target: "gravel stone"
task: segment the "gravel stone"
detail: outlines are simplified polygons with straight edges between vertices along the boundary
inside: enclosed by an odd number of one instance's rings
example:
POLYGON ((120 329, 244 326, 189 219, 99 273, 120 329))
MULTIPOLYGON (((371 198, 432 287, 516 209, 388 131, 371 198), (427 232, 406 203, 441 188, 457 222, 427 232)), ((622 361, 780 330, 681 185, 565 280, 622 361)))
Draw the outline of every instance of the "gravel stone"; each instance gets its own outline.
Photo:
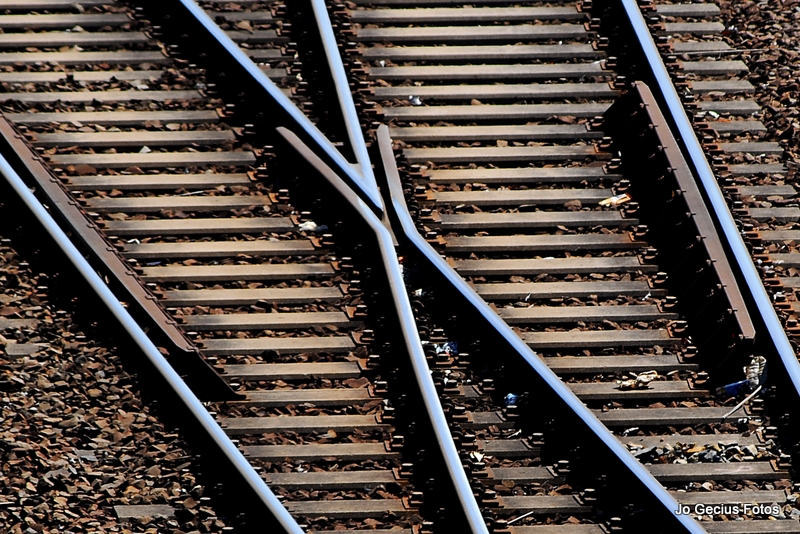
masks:
POLYGON ((46 298, 46 276, 32 273, 9 246, 0 246, 0 299, 3 318, 0 324, 0 445, 0 530, 13 534, 32 533, 105 533, 220 532, 228 525, 211 510, 203 486, 197 484, 195 461, 177 435, 164 428, 138 396, 133 377, 125 372, 113 348, 91 341, 73 321, 69 312, 57 310, 46 298))

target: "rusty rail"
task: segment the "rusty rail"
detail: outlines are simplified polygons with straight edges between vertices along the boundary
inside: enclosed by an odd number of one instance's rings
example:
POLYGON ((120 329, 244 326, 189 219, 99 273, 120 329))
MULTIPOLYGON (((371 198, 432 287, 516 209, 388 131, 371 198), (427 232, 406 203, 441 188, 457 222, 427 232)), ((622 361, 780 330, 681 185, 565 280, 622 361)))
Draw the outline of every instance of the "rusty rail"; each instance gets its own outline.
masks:
POLYGON ((238 513, 244 513, 245 525, 236 529, 245 532, 279 532, 289 534, 303 534, 302 530, 206 409, 200 401, 118 299, 40 202, 8 161, 0 154, 0 185, 4 194, 3 201, 10 201, 8 207, 21 212, 33 223, 25 228, 28 236, 35 225, 45 237, 36 245, 44 245, 48 252, 57 260, 62 271, 75 271, 78 282, 85 285, 87 298, 94 297, 106 313, 101 315, 121 331, 123 337, 119 341, 119 350, 134 354, 134 364, 147 370, 147 379, 138 382, 148 393, 163 403, 162 416, 180 428, 195 452, 202 454, 203 462, 215 467, 210 474, 223 483, 223 499, 238 513))
POLYGON ((135 271, 131 268, 88 215, 70 195, 59 179, 52 174, 43 160, 30 148, 25 139, 5 117, 0 116, 0 152, 28 185, 35 189, 41 201, 50 208, 53 215, 86 256, 91 258, 93 265, 106 279, 120 300, 127 302, 129 310, 148 331, 156 343, 166 350, 170 362, 195 390, 201 393, 204 400, 232 400, 240 397, 201 356, 199 350, 183 333, 169 314, 158 302, 156 297, 143 285, 135 271))
POLYGON ((686 161, 650 89, 643 82, 634 82, 629 91, 605 112, 602 128, 612 139, 612 151, 621 153, 622 173, 630 182, 631 197, 642 206, 636 212, 637 218, 647 223, 646 238, 660 251, 645 258, 670 274, 666 282, 671 294, 677 297, 677 304, 672 304, 691 322, 689 332, 701 358, 714 370, 715 379, 722 381, 735 379, 740 367, 748 362, 755 336, 755 328, 712 219, 686 161), (738 365, 724 365, 733 357, 738 365), (736 372, 735 376, 727 376, 726 370, 736 372))
MULTIPOLYGON (((151 2, 136 6, 137 16, 146 17, 152 21, 155 33, 178 48, 184 57, 202 60, 208 78, 215 85, 208 90, 227 94, 229 102, 235 103, 235 109, 243 109, 243 120, 254 123, 256 131, 261 132, 259 138, 268 144, 274 141, 275 127, 282 126, 296 133, 310 148, 342 177, 350 187, 358 191, 373 211, 382 213, 382 203, 379 192, 370 182, 370 177, 362 174, 360 167, 350 163, 342 154, 303 113, 193 0, 169 0, 161 3, 151 2)), ((262 148, 265 155, 270 152, 271 146, 267 145, 262 148)))

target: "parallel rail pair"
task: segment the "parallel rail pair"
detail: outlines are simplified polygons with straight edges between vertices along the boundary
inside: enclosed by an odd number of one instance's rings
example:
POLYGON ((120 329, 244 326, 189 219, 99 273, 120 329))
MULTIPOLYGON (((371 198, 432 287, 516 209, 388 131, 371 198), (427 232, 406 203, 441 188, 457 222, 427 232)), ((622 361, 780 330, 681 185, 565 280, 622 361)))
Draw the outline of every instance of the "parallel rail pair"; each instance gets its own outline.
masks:
MULTIPOLYGON (((217 72, 219 89, 234 88, 245 98, 236 107, 265 110, 252 130, 258 132, 271 132, 265 137, 278 148, 285 140, 315 168, 308 176, 338 184, 336 190, 352 205, 359 204, 338 180, 342 180, 360 194, 363 202, 353 213, 360 213, 375 234, 381 251, 381 261, 387 277, 386 290, 397 308, 393 313, 400 325, 407 354, 414 368, 418 391, 429 414, 429 421, 438 439, 440 453, 448 469, 444 477, 453 487, 449 516, 463 522, 474 532, 484 531, 483 521, 461 467, 448 430, 437 408, 433 385, 424 370, 423 353, 410 317, 407 297, 400 287, 397 265, 389 253, 386 231, 377 226, 377 220, 366 208, 381 217, 384 212, 365 157, 365 147, 353 123, 354 109, 342 88, 343 72, 336 62, 330 35, 323 31, 321 39, 328 61, 321 62, 331 70, 329 78, 335 80, 339 105, 329 123, 341 140, 350 144, 349 162, 306 120, 295 106, 196 7, 187 2, 173 4, 170 9, 160 13, 162 32, 168 37, 169 20, 191 21, 181 37, 181 48, 196 54, 198 63, 220 66, 217 72), (271 133, 276 126, 285 126, 276 136, 271 133)), ((431 263, 430 271, 448 281, 447 285, 468 302, 478 319, 467 320, 466 324, 478 324, 495 339, 508 344, 509 353, 519 355, 524 372, 529 373, 531 383, 541 382, 564 411, 564 417, 556 417, 557 424, 584 429, 579 434, 585 445, 594 441, 607 455, 622 474, 617 482, 623 487, 632 484, 643 491, 641 506, 658 514, 670 531, 681 528, 696 529, 689 519, 673 517, 674 500, 624 449, 583 405, 488 308, 463 286, 463 282, 444 266, 419 240, 403 210, 396 182, 390 181, 393 198, 386 212, 395 220, 394 231, 412 244, 416 243, 422 257, 431 263)), ((262 486, 255 482, 247 468, 238 463, 238 469, 267 505, 266 514, 284 519, 283 528, 293 528, 262 486)), ((740 311, 741 300, 729 283, 729 274, 717 270, 716 280, 725 286, 722 309, 740 311)), ((742 314, 734 313, 731 325, 726 325, 722 331, 752 339, 754 331, 742 314)), ((392 176, 386 133, 384 129, 379 144, 386 176, 392 176)), ((785 376, 791 380, 794 367, 784 357, 785 376)), ((631 500, 624 498, 611 509, 620 509, 631 500)), ((714 240, 707 227, 702 230, 707 239, 714 240)), ((719 247, 709 247, 712 253, 719 254, 719 247)), ((316 6, 314 11, 319 15, 325 11, 316 6)), ((678 164, 670 159, 669 166, 677 168, 678 164)), ((281 151, 275 161, 286 157, 281 151)), ((73 225, 72 232, 80 230, 79 225, 73 225)), ((161 330, 170 329, 165 321, 161 330)), ((782 385, 777 389, 782 392, 788 389, 782 385)), ((701 229, 707 221, 696 223, 701 229)))

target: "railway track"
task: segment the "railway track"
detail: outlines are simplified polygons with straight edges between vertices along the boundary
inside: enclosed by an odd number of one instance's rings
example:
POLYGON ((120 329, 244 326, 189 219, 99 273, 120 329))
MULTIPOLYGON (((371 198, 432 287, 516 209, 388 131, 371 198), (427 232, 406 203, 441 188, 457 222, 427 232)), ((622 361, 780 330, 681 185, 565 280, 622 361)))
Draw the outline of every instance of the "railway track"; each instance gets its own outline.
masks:
MULTIPOLYGON (((429 532, 428 516, 459 525, 462 513, 450 509, 452 489, 439 478, 443 454, 424 440, 437 424, 411 412, 418 402, 413 387, 394 385, 410 366, 383 323, 393 324, 392 297, 369 273, 385 268, 360 251, 364 239, 347 240, 349 214, 322 212, 331 208, 300 209, 291 201, 297 169, 258 165, 271 159, 252 126, 236 119, 238 100, 222 97, 208 77, 224 78, 231 60, 212 72, 180 56, 182 46, 157 40, 156 35, 174 38, 175 28, 150 25, 142 12, 123 5, 79 5, 51 1, 39 7, 55 14, 6 15, 12 48, 23 35, 10 33, 19 16, 27 17, 25 27, 41 30, 26 34, 24 54, 6 74, 4 145, 20 172, 39 187, 59 218, 90 251, 94 262, 144 324, 217 421, 294 517, 310 529, 401 527, 429 532), (443 494, 427 510, 414 484, 443 494), (73 55, 51 50, 49 43, 59 39, 73 55), (66 65, 68 72, 51 70, 51 64, 66 65), (69 29, 55 37, 50 30, 69 29)), ((268 88, 303 105, 300 64, 287 49, 290 23, 281 17, 283 6, 252 4, 235 11, 210 2, 200 29, 225 30, 278 86, 268 88)), ((278 515, 286 531, 301 531, 296 522, 278 515)), ((234 499, 239 490, 235 480, 222 491, 234 499)), ((254 513, 244 527, 254 531, 260 519, 254 513)), ((188 23, 186 10, 180 12, 180 24, 188 23)))
MULTIPOLYGON (((783 494, 768 495, 778 487, 791 488, 787 449, 767 447, 744 462, 727 462, 723 438, 739 449, 760 434, 755 450, 766 445, 758 426, 771 427, 769 412, 739 414, 734 422, 720 422, 735 401, 715 394, 714 387, 734 379, 732 361, 746 362, 761 346, 752 346, 753 327, 739 329, 738 353, 730 359, 702 356, 721 340, 708 339, 714 322, 695 293, 686 255, 694 235, 708 235, 697 227, 676 233, 672 226, 683 222, 653 200, 638 171, 661 172, 638 140, 638 127, 626 135, 624 113, 604 121, 592 121, 628 83, 615 69, 617 60, 602 53, 612 37, 594 36, 589 31, 603 29, 600 20, 574 25, 592 5, 499 7, 496 3, 464 9, 442 3, 391 2, 360 6, 346 14, 354 27, 349 50, 356 75, 372 82, 378 117, 387 122, 406 178, 406 195, 420 231, 473 287, 570 386, 683 503, 737 500, 736 491, 754 491, 741 499, 784 499, 783 494), (659 376, 644 391, 622 385, 648 370, 659 376), (628 192, 635 204, 609 210, 597 207, 628 192), (779 462, 762 463, 770 455, 779 462)), ((718 53, 720 47, 690 38, 723 30, 719 22, 703 20, 719 11, 711 4, 654 4, 651 11, 667 22, 652 28, 673 51, 691 56, 718 53)), ((701 78, 691 83, 689 97, 700 113, 741 115, 753 112, 753 103, 733 97, 710 101, 694 95, 741 94, 744 84, 721 77, 742 67, 725 61, 684 61, 683 70, 701 78)), ((708 531, 770 531, 799 528, 796 521, 729 523, 698 513, 708 531)), ((504 498, 511 502, 527 488, 495 484, 482 503, 504 516, 504 498)), ((447 367, 443 357, 443 372, 454 386, 483 380, 447 367)), ((735 120, 711 124, 730 134, 749 131, 751 123, 735 120)), ((481 400, 494 396, 489 409, 503 422, 498 394, 472 386, 481 400)), ((488 469, 531 465, 489 455, 488 469)), ((546 494, 554 478, 552 470, 535 481, 538 495, 546 494)), ((723 151, 759 150, 767 145, 729 145, 723 151)), ((531 524, 552 520, 543 504, 540 518, 529 516, 531 524)), ((462 411, 478 401, 456 395, 462 411)), ((740 311, 745 301, 725 304, 740 311)))
MULTIPOLYGON (((217 516, 211 490, 198 481, 198 458, 146 408, 137 393, 132 376, 121 367, 120 351, 108 330, 81 330, 71 302, 60 300, 50 290, 53 280, 9 246, 10 240, 3 238, 0 242, 3 293, 2 343, 2 387, 3 481, 1 522, 7 532, 21 531, 32 524, 77 531, 92 522, 91 529, 130 528, 130 522, 162 531, 204 529, 213 532, 230 532, 229 522, 217 516), (88 480, 102 480, 102 484, 91 484, 88 480)), ((3 225, 7 225, 9 209, 4 209, 3 225)), ((89 316, 96 319, 96 309, 89 316)))
MULTIPOLYGON (((249 480, 286 531, 367 530, 582 533, 700 528, 670 507, 755 502, 769 513, 696 514, 707 532, 797 532, 792 475, 793 436, 779 405, 792 385, 759 338, 721 240, 668 123, 646 86, 631 84, 606 51, 620 36, 605 34, 590 5, 487 2, 471 7, 392 0, 352 6, 288 5, 253 2, 172 2, 157 7, 87 1, 2 1, 2 153, 43 199, 230 437, 251 465, 236 464, 245 481, 254 467, 292 516, 282 515, 268 490, 249 480), (772 379, 764 396, 729 414, 740 399, 715 393, 715 387, 744 378, 739 369, 761 354, 768 357, 772 379), (357 121, 366 129, 381 127, 372 160, 386 176, 384 214, 357 121), (403 252, 406 296, 387 229, 386 213, 403 252), (403 185, 394 179, 393 138, 403 185), (337 39, 350 82, 337 58, 337 39), (404 202, 415 219, 407 224, 404 202)), ((719 29, 711 4, 655 5, 667 32, 700 35, 719 29)), ((742 86, 716 79, 692 84, 693 94, 713 94, 742 86)), ((732 101, 696 104, 705 113, 743 113, 747 105, 732 101)), ((709 53, 709 45, 674 40, 673 48, 683 54, 709 53)), ((235 505, 237 486, 229 482, 222 490, 235 505)))
MULTIPOLYGON (((699 68, 685 68, 685 59, 674 56, 664 47, 663 54, 674 78, 692 85, 699 83, 714 89, 702 97, 710 111, 695 111, 691 98, 686 100, 687 111, 695 113, 696 128, 703 133, 701 137, 708 158, 713 164, 717 177, 755 259, 759 261, 765 283, 769 289, 789 335, 794 337, 796 324, 794 297, 796 259, 793 243, 797 236, 793 233, 797 210, 795 189, 793 185, 793 172, 779 140, 780 131, 770 131, 759 117, 766 111, 755 95, 754 77, 748 67, 749 51, 734 47, 720 23, 723 14, 718 9, 705 15, 718 25, 716 29, 695 37, 698 45, 708 51, 694 60, 699 68), (738 111, 731 112, 730 106, 735 106, 738 111)), ((785 118, 775 124, 784 128, 791 127, 785 118)))

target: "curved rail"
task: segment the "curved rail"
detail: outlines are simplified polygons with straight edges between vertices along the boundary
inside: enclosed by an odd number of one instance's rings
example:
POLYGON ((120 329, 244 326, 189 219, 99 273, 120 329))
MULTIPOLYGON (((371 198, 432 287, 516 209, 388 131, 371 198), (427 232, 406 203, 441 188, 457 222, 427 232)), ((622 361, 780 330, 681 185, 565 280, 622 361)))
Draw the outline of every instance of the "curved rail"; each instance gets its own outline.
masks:
POLYGON ((268 77, 193 0, 173 0, 165 6, 149 4, 145 7, 136 7, 156 18, 175 17, 173 24, 180 29, 181 35, 191 46, 186 50, 186 54, 213 56, 213 62, 203 61, 208 65, 219 65, 226 81, 218 89, 242 94, 259 105, 253 108, 263 113, 270 122, 270 131, 277 125, 287 127, 296 132, 306 143, 344 178, 348 185, 359 191, 372 210, 379 214, 383 211, 381 198, 376 188, 370 185, 369 177, 365 177, 360 170, 353 166, 286 95, 268 77))
MULTIPOLYGON (((229 491, 236 491, 236 498, 248 503, 248 531, 272 529, 283 533, 299 534, 303 532, 288 512, 215 421, 192 391, 170 365, 156 347, 90 265, 5 158, 0 155, 0 173, 20 202, 33 216, 69 263, 85 281, 134 344, 154 374, 154 378, 162 383, 162 387, 153 389, 168 400, 171 411, 181 412, 181 416, 174 418, 186 433, 203 438, 199 443, 218 464, 227 465, 226 469, 219 470, 230 484, 229 491)), ((193 445, 198 445, 198 441, 192 440, 193 445)))
POLYGON ((360 217, 374 235, 375 245, 384 269, 388 291, 392 298, 392 307, 412 370, 416 385, 449 479, 453 494, 458 505, 463 525, 453 525, 458 532, 489 533, 461 463, 459 455, 452 438, 425 356, 394 248, 393 237, 380 220, 356 194, 294 133, 284 128, 276 129, 290 147, 315 170, 317 174, 325 180, 360 217))
POLYGON ((313 18, 313 25, 318 31, 313 35, 307 36, 304 44, 312 48, 312 54, 322 75, 321 81, 324 86, 315 88, 328 94, 330 103, 337 120, 340 124, 336 125, 347 139, 356 165, 370 191, 379 196, 377 185, 347 76, 339 50, 329 14, 324 0, 309 0, 299 6, 309 18, 313 18))
MULTIPOLYGON (((743 290, 750 303, 758 330, 768 338, 768 343, 778 358, 770 377, 781 378, 792 391, 783 404, 794 405, 800 400, 800 364, 766 291, 701 146, 640 9, 635 0, 610 0, 595 3, 595 8, 609 8, 614 14, 614 22, 623 21, 621 29, 632 36, 626 42, 636 43, 639 49, 632 51, 638 55, 636 63, 636 75, 650 86, 701 187, 705 200, 714 216, 725 246, 743 290)), ((780 388, 782 396, 788 394, 785 388, 780 388)), ((757 342, 764 344, 763 336, 757 342)))
POLYGON ((460 302, 452 306, 474 315, 484 328, 494 332, 503 346, 495 347, 494 351, 500 355, 505 350, 512 355, 522 359, 541 381, 540 387, 551 395, 556 402, 574 416, 575 430, 584 433, 589 440, 598 444, 609 457, 638 489, 630 492, 647 501, 658 520, 651 523, 666 525, 669 532, 680 532, 703 533, 703 529, 691 518, 672 513, 679 508, 677 502, 604 426, 554 373, 447 263, 439 254, 417 231, 406 206, 392 148, 392 143, 387 125, 381 125, 378 130, 378 147, 380 151, 379 176, 384 182, 389 217, 396 229, 395 233, 401 241, 425 266, 432 273, 440 287, 448 287, 460 302))

